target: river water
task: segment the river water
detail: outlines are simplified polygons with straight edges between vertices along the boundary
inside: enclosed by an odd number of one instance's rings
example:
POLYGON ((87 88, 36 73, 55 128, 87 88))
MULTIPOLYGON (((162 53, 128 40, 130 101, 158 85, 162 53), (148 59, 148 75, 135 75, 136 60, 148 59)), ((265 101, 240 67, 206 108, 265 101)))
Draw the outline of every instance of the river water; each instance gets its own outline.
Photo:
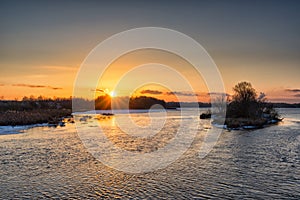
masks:
MULTIPOLYGON (((0 199, 7 199, 17 198, 24 199, 37 199, 44 198, 65 199, 69 198, 82 199, 116 198, 129 199, 143 199, 147 198, 170 199, 190 199, 219 198, 225 199, 240 198, 271 199, 300 199, 300 109, 278 109, 285 119, 280 124, 252 131, 223 131, 217 143, 209 154, 204 158, 200 159, 197 153, 203 139, 203 135, 211 128, 208 120, 201 120, 194 141, 187 152, 177 160, 166 167, 152 172, 132 174, 123 172, 107 166, 92 156, 84 146, 77 133, 75 124, 68 124, 64 127, 34 127, 29 129, 0 127, 0 199)), ((180 111, 168 111, 166 126, 170 123, 175 127, 180 111)), ((109 126, 114 126, 114 120, 127 114, 118 114, 114 116, 97 119, 109 126)), ((145 113, 136 113, 132 116, 138 122, 144 122, 149 120, 149 115, 145 113)), ((128 145, 129 140, 120 140, 119 145, 127 149, 139 147, 128 145)), ((161 129, 166 133, 161 135, 169 137, 173 129, 161 129)), ((89 121, 82 120, 83 125, 89 126, 89 121)), ((199 116, 192 116, 197 121, 199 116)), ((115 136, 110 136, 110 139, 115 140, 115 136)))

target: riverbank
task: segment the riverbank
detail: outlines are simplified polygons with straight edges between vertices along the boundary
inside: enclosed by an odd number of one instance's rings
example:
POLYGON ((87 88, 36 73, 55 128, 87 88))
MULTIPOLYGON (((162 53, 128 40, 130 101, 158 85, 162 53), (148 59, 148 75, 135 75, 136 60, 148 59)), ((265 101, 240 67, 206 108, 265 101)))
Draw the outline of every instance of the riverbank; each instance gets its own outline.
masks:
POLYGON ((219 120, 213 120, 212 123, 215 127, 217 127, 229 130, 237 130, 246 129, 244 130, 253 129, 258 129, 263 128, 269 125, 273 125, 277 124, 283 120, 283 118, 268 118, 270 119, 262 118, 253 119, 249 118, 226 118, 225 121, 224 125, 219 122, 219 120))
POLYGON ((240 129, 238 128, 249 129, 258 129, 268 125, 276 124, 282 121, 282 119, 275 118, 273 119, 267 119, 263 118, 255 119, 237 118, 238 119, 232 118, 227 118, 225 121, 226 126, 227 124, 227 128, 236 129, 234 128, 240 129))
POLYGON ((0 126, 7 126, 26 125, 39 124, 43 123, 54 124, 58 124, 64 116, 65 117, 71 116, 72 111, 70 110, 72 109, 35 109, 37 110, 23 111, 8 111, 0 112, 0 126))

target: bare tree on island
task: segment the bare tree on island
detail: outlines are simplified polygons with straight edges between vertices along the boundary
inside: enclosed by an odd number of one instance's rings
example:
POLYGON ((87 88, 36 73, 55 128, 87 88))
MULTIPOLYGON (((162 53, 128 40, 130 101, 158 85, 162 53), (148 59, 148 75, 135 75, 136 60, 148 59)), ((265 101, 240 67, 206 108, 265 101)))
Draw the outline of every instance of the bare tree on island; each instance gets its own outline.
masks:
POLYGON ((226 124, 228 128, 246 128, 244 129, 251 128, 262 128, 264 125, 276 123, 282 120, 279 115, 277 111, 273 108, 273 104, 267 102, 264 93, 260 93, 258 97, 256 90, 252 87, 251 83, 243 81, 235 85, 233 89, 234 93, 232 97, 232 101, 228 104, 225 124, 226 124))
MULTIPOLYGON (((258 96, 256 91, 249 82, 244 81, 239 83, 232 88, 234 93, 231 100, 227 100, 228 102, 226 114, 225 127, 228 128, 241 128, 248 129, 257 128, 261 128, 268 124, 273 124, 278 122, 282 120, 279 114, 274 108, 272 103, 267 102, 266 98, 264 93, 260 93, 258 96)), ((210 113, 204 113, 199 117, 203 119, 210 118, 210 113)), ((214 118, 212 123, 216 125, 222 125, 218 119, 219 118, 214 118)), ((224 97, 215 102, 221 102, 226 101, 224 97)))
POLYGON ((237 118, 238 117, 242 117, 247 118, 256 117, 258 109, 259 103, 256 98, 257 96, 256 90, 252 87, 251 83, 247 82, 241 82, 236 85, 233 88, 234 93, 232 97, 232 101, 230 103, 228 107, 227 115, 237 118))

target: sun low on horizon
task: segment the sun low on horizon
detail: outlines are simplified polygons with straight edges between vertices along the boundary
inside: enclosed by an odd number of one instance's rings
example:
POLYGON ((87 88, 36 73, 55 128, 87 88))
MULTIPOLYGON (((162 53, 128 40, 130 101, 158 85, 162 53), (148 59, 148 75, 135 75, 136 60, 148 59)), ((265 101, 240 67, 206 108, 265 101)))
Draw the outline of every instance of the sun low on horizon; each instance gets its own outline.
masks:
POLYGON ((114 91, 110 91, 109 96, 110 94, 110 97, 114 98, 112 97, 117 97, 117 93, 114 91))

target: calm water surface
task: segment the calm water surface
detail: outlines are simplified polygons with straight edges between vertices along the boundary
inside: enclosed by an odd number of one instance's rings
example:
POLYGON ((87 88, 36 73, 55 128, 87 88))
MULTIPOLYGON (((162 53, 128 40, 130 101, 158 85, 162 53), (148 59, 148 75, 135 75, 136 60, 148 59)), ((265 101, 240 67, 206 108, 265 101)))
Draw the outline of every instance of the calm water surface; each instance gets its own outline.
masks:
MULTIPOLYGON (((147 198, 174 199, 190 199, 219 198, 225 199, 240 198, 273 199, 300 199, 300 109, 279 109, 284 118, 284 122, 278 125, 252 131, 223 131, 217 144, 207 157, 200 159, 197 155, 204 135, 210 128, 209 120, 200 121, 201 125, 197 128, 198 133, 190 149, 177 161, 165 168, 153 172, 138 174, 127 174, 105 166, 99 161, 92 157, 83 145, 76 132, 75 124, 68 124, 64 127, 53 128, 49 127, 37 127, 26 130, 19 134, 7 134, 6 129, 0 129, 0 191, 0 199, 7 199, 16 198, 25 199, 52 198, 56 199, 79 198, 97 199, 102 198, 143 199, 147 198)), ((176 111, 168 111, 166 126, 174 128, 163 129, 163 138, 157 138, 163 144, 169 140, 176 126, 180 113, 176 111)), ((125 139, 118 141, 120 135, 116 130, 109 138, 128 150, 136 150, 141 144, 146 152, 151 146, 142 144, 142 140, 137 143, 125 139)), ((137 123, 149 121, 148 114, 144 113, 131 114, 137 123)), ((115 118, 125 116, 116 114, 116 116, 104 119, 99 119, 100 123, 113 126, 115 118)), ((85 121, 86 125, 89 126, 89 121, 85 121)), ((197 115, 194 120, 198 120, 197 115)))

